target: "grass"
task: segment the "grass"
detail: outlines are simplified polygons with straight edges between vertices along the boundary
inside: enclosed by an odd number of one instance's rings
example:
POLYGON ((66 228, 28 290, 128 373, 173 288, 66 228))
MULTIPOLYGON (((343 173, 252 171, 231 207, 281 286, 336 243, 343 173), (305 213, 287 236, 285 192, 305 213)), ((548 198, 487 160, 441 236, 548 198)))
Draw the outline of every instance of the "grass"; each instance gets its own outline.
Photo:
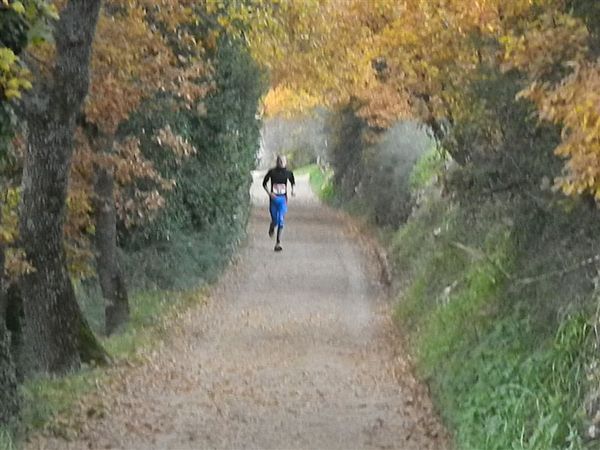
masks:
MULTIPOLYGON (((154 347, 168 336, 176 325, 176 317, 187 309, 203 303, 206 297, 203 289, 180 292, 156 291, 141 292, 131 298, 131 320, 121 334, 102 339, 102 343, 115 361, 126 360, 131 363, 140 363, 143 359, 144 352, 154 347)), ((45 430, 57 435, 67 437, 77 425, 77 418, 72 416, 75 407, 82 399, 96 391, 101 384, 111 376, 110 368, 85 367, 77 373, 61 377, 41 377, 27 381, 22 387, 24 400, 23 423, 26 432, 45 430)), ((91 406, 101 410, 101 405, 91 406)), ((0 444, 3 438, 0 434, 0 444)))
POLYGON ((395 314, 398 324, 407 332, 420 376, 428 381, 444 418, 454 433, 456 448, 461 450, 550 449, 586 449, 578 432, 583 426, 583 398, 586 387, 585 370, 589 355, 589 327, 584 317, 576 315, 565 318, 553 335, 540 334, 539 328, 531 325, 537 318, 529 315, 526 308, 520 308, 522 299, 513 300, 507 293, 511 282, 504 277, 504 269, 509 268, 514 257, 510 233, 498 231, 484 239, 483 248, 489 259, 466 258, 444 240, 423 237, 437 225, 419 219, 400 232, 396 245, 404 244, 403 250, 395 253, 396 266, 408 266, 412 278, 400 295, 395 314), (416 250, 422 253, 408 262, 404 259, 416 250))
POLYGON ((308 175, 310 185, 315 195, 323 201, 327 202, 334 198, 334 194, 333 185, 331 181, 332 177, 332 170, 323 170, 318 164, 312 164, 310 165, 304 166, 298 169, 294 170, 294 175, 299 176, 308 175))
POLYGON ((13 436, 12 436, 11 432, 6 429, 2 428, 0 428, 0 450, 15 450, 16 446, 13 440, 13 436))
POLYGON ((553 338, 538 342, 532 349, 531 340, 537 337, 529 323, 530 318, 514 315, 499 320, 489 325, 478 342, 456 352, 456 356, 450 359, 444 374, 438 382, 445 390, 438 394, 444 406, 447 418, 455 430, 457 446, 463 449, 580 449, 586 448, 578 432, 582 425, 583 413, 581 406, 584 388, 584 364, 589 328, 581 317, 572 317, 566 320, 553 338))
POLYGON ((522 298, 506 274, 511 272, 519 255, 516 251, 513 230, 498 220, 497 205, 478 205, 475 212, 430 194, 415 215, 396 232, 390 254, 397 278, 403 281, 395 312, 395 320, 407 335, 411 351, 415 355, 417 372, 429 384, 435 401, 454 436, 455 446, 458 450, 487 450, 530 449, 540 450, 593 448, 582 439, 580 431, 584 428, 584 396, 587 389, 586 370, 591 360, 591 337, 589 319, 580 313, 565 315, 555 326, 539 327, 540 318, 530 304, 543 304, 543 299, 522 298))
POLYGON ((417 162, 414 168, 412 169, 409 181, 412 189, 416 190, 424 188, 434 177, 435 175, 439 173, 446 160, 445 156, 441 153, 439 149, 435 147, 431 147, 417 162))
POLYGON ((300 167, 293 170, 295 176, 299 176, 310 175, 314 170, 318 169, 319 166, 315 163, 311 164, 300 167))

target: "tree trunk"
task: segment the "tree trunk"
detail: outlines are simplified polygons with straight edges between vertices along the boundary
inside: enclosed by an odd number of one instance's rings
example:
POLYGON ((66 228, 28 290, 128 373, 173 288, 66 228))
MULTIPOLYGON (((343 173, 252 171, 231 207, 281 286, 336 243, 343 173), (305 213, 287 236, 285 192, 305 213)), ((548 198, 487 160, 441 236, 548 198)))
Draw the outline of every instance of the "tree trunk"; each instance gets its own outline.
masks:
POLYGON ((0 410, 0 427, 10 427, 17 418, 19 414, 20 406, 15 368, 12 358, 10 344, 10 338, 3 322, 3 317, 0 316, 0 410))
POLYGON ((97 167, 96 171, 94 207, 95 219, 95 239, 97 271, 102 292, 106 303, 105 310, 105 328, 107 336, 112 334, 129 320, 129 306, 127 292, 124 280, 118 260, 117 251, 116 208, 114 194, 114 178, 112 170, 101 167, 97 167))
POLYGON ((38 360, 40 370, 59 373, 78 368, 82 360, 100 355, 99 362, 106 362, 106 355, 92 335, 76 301, 74 290, 67 269, 63 237, 68 179, 73 149, 73 138, 76 121, 89 87, 89 69, 92 46, 101 0, 70 0, 63 10, 55 31, 56 59, 51 79, 40 81, 27 103, 28 139, 22 182, 22 197, 20 213, 20 234, 25 254, 35 270, 22 278, 22 291, 29 343, 38 360))
MULTIPOLYGON (((20 406, 17 385, 16 372, 11 350, 10 337, 5 325, 6 297, 7 284, 4 275, 4 249, 0 243, 0 427, 10 427, 19 414, 20 406)), ((0 211, 0 223, 1 221, 1 209, 0 211)))

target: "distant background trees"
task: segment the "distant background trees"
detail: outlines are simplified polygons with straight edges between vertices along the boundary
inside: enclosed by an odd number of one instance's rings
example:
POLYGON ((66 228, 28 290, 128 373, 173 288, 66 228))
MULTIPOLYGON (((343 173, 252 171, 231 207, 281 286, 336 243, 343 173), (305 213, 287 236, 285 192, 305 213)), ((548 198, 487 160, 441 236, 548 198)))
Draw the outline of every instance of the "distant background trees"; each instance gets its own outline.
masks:
POLYGON ((323 110, 316 110, 297 117, 275 116, 266 118, 263 124, 261 135, 261 149, 260 158, 261 167, 265 168, 274 163, 276 154, 283 154, 287 156, 289 167, 300 167, 326 159, 328 146, 326 124, 327 112, 323 110))

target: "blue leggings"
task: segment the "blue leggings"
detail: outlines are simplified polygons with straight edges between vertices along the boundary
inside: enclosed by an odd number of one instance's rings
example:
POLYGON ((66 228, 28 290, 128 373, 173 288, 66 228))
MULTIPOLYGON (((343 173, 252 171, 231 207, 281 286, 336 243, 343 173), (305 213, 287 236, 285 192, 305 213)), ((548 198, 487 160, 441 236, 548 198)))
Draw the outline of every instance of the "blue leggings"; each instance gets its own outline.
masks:
POLYGON ((284 224, 284 218, 287 211, 287 200, 285 195, 276 195, 275 198, 271 198, 269 208, 271 216, 272 223, 279 228, 283 228, 284 224))

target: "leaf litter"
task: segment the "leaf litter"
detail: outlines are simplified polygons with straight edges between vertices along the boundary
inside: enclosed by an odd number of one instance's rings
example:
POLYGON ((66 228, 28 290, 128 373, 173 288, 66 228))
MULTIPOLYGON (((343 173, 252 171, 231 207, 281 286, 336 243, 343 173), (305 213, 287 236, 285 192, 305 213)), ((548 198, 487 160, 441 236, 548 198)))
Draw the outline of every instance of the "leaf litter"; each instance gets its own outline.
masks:
POLYGON ((98 388, 81 400, 68 421, 30 439, 28 448, 61 449, 108 448, 115 449, 280 448, 393 448, 411 450, 442 450, 450 448, 448 435, 435 412, 426 388, 415 378, 400 337, 391 320, 391 310, 379 278, 380 256, 367 245, 357 245, 357 230, 341 215, 318 204, 312 195, 306 179, 298 179, 297 197, 291 202, 283 252, 273 256, 272 243, 266 236, 267 206, 256 194, 247 247, 211 292, 209 302, 168 318, 169 337, 161 344, 137 358, 135 363, 120 362, 98 381, 98 388))

